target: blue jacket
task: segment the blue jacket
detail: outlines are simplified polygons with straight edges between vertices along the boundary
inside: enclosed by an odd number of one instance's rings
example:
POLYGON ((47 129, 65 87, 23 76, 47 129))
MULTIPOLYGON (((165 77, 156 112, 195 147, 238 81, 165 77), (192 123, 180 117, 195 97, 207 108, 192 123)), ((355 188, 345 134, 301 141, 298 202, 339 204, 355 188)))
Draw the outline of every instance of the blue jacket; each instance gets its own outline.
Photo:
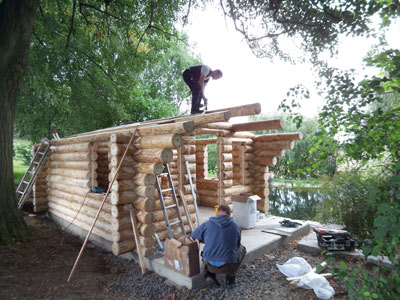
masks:
POLYGON ((204 223, 195 230, 192 235, 192 238, 196 239, 205 243, 203 251, 203 259, 206 261, 232 263, 237 263, 238 255, 238 247, 240 246, 241 234, 239 225, 228 215, 220 215, 215 217, 211 217, 208 221, 204 223))

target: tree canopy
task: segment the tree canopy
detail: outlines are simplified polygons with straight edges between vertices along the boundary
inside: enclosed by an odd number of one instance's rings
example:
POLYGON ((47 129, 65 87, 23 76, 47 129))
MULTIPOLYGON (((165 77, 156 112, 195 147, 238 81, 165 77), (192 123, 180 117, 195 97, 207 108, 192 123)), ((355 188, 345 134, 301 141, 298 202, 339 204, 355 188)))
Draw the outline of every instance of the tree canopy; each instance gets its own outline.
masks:
POLYGON ((186 37, 178 33, 174 25, 186 1, 107 1, 103 2, 70 0, 71 1, 42 1, 33 28, 33 36, 30 47, 29 64, 17 109, 16 129, 19 134, 31 136, 35 141, 49 134, 53 129, 57 129, 61 136, 102 128, 128 122, 158 118, 175 114, 188 91, 181 79, 181 72, 189 65, 199 63, 199 59, 192 56, 186 43, 186 37))
POLYGON ((297 46, 303 51, 303 56, 296 59, 311 59, 314 63, 318 63, 318 55, 326 50, 336 53, 340 35, 365 36, 376 34, 372 26, 372 20, 377 14, 381 17, 383 25, 388 25, 392 18, 398 17, 400 10, 399 1, 385 0, 380 1, 376 0, 357 1, 353 0, 331 0, 325 1, 304 0, 300 1, 294 0, 284 1, 280 0, 258 1, 235 1, 229 0, 225 2, 221 1, 221 6, 226 16, 232 19, 237 30, 243 34, 244 38, 256 56, 272 58, 280 57, 291 62, 296 60, 289 48, 293 48, 293 43, 287 46, 282 38, 287 37, 295 38, 298 42, 297 46))

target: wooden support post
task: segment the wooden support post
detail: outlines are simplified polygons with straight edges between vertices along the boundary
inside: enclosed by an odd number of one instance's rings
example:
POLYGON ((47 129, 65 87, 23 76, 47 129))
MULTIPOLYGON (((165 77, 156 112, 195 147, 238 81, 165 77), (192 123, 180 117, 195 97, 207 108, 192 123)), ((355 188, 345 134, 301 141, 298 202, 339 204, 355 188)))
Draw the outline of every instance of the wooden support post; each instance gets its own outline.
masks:
POLYGON ((130 217, 132 224, 134 236, 136 247, 138 253, 139 261, 142 273, 143 274, 147 273, 146 272, 146 270, 144 262, 144 258, 143 256, 141 243, 139 238, 139 234, 138 227, 137 223, 135 210, 131 202, 129 205, 130 213, 130 217))
POLYGON ((218 168, 218 205, 221 205, 222 203, 222 179, 223 181, 222 174, 222 158, 223 160, 222 153, 222 137, 220 136, 218 136, 217 141, 217 150, 218 168))
POLYGON ((241 145, 241 151, 240 149, 241 155, 241 171, 242 185, 245 185, 245 151, 244 146, 245 146, 243 142, 241 145))

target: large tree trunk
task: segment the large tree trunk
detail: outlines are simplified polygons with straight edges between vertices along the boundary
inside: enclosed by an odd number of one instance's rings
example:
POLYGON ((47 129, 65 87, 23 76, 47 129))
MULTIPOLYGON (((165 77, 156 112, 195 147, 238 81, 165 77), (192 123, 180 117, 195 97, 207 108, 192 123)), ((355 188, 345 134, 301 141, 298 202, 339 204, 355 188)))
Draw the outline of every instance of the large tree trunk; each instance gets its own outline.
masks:
POLYGON ((27 232, 25 224, 20 213, 17 208, 13 180, 13 166, 12 162, 13 152, 13 125, 17 100, 27 66, 27 60, 30 37, 35 16, 40 0, 4 0, 0 2, 0 131, 1 129, 0 138, 0 244, 8 243, 14 240, 20 240, 27 236, 27 232))

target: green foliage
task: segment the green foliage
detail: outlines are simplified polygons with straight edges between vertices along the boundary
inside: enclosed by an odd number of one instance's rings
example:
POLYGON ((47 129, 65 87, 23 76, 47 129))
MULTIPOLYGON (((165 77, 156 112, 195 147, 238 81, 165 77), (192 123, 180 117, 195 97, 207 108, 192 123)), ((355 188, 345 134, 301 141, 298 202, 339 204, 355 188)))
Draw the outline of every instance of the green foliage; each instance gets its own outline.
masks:
POLYGON ((400 230, 399 226, 400 220, 400 207, 396 202, 393 206, 386 203, 381 203, 377 208, 377 215, 373 221, 374 225, 373 238, 370 244, 363 247, 363 255, 385 256, 389 258, 393 265, 391 269, 383 266, 377 266, 373 268, 373 272, 366 271, 364 266, 359 265, 351 271, 347 269, 347 265, 343 262, 340 263, 341 267, 333 270, 338 276, 339 280, 345 280, 350 299, 382 299, 384 300, 399 299, 400 289, 400 265, 399 260, 400 230))
POLYGON ((169 116, 176 115, 180 104, 189 93, 181 77, 182 71, 189 65, 199 63, 198 59, 191 57, 186 43, 187 37, 179 34, 173 26, 184 9, 185 1, 169 1, 161 0, 145 2, 133 0, 107 2, 106 5, 96 1, 47 1, 41 1, 41 8, 34 25, 32 42, 30 47, 29 66, 17 108, 16 129, 20 135, 28 135, 33 141, 50 135, 51 130, 56 129, 62 137, 73 134, 111 126, 169 116))
POLYGON ((28 166, 20 161, 14 161, 13 164, 13 173, 14 185, 16 188, 21 181, 24 175, 28 168, 28 166))
POLYGON ((323 175, 333 176, 335 174, 337 167, 336 159, 337 155, 334 151, 329 153, 324 160, 318 160, 318 157, 323 154, 318 151, 312 151, 314 147, 314 137, 317 133, 317 126, 318 124, 316 119, 306 119, 299 123, 286 115, 272 116, 261 115, 251 117, 251 121, 256 121, 272 119, 284 119, 284 128, 280 131, 275 130, 265 131, 256 131, 257 134, 284 132, 300 132, 303 136, 303 140, 295 141, 293 150, 286 150, 283 157, 278 157, 277 164, 269 169, 275 174, 276 177, 289 179, 293 179, 302 178, 300 179, 316 178, 323 175))
POLYGON ((21 161, 25 164, 29 164, 32 158, 32 148, 31 146, 19 145, 14 148, 14 159, 21 161))
POLYGON ((387 182, 379 177, 366 174, 361 174, 361 172, 355 170, 350 172, 339 172, 334 177, 324 180, 320 191, 325 195, 324 199, 319 205, 317 219, 322 222, 332 224, 344 224, 349 232, 361 240, 371 237, 374 225, 373 220, 376 214, 376 209, 379 203, 385 203, 389 202, 390 196, 387 182))
POLYGON ((218 162, 217 157, 218 153, 217 152, 217 145, 215 144, 209 144, 208 146, 207 144, 208 160, 208 171, 209 177, 215 177, 219 176, 217 174, 218 169, 217 162, 218 162))
POLYGON ((233 19, 236 29, 242 34, 256 56, 274 58, 278 56, 286 60, 293 61, 293 57, 285 48, 285 44, 281 37, 301 38, 298 45, 305 53, 303 59, 309 57, 313 59, 322 52, 327 50, 334 54, 339 40, 339 35, 361 36, 375 34, 370 26, 373 16, 381 15, 383 27, 390 24, 392 18, 400 13, 400 5, 398 1, 385 0, 381 1, 372 0, 362 1, 335 1, 331 0, 317 1, 296 1, 292 0, 286 1, 272 0, 270 1, 227 1, 224 13, 233 19))

